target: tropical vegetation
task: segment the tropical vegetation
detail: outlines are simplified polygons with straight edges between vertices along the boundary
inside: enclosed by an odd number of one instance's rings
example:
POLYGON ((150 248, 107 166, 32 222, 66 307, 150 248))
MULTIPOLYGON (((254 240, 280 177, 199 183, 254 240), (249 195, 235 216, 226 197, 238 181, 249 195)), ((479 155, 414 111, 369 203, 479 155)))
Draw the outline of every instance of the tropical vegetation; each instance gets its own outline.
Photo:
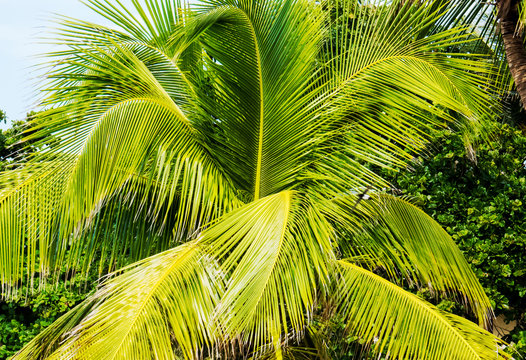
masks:
POLYGON ((110 0, 87 0, 89 6, 115 24, 114 29, 64 17, 56 36, 63 49, 49 55, 40 113, 27 140, 37 142, 38 151, 0 176, 0 276, 4 298, 22 297, 21 286, 45 288, 62 280, 106 275, 96 292, 48 327, 13 358, 18 359, 41 358, 60 359, 325 357, 324 325, 336 318, 373 353, 393 358, 446 359, 506 359, 505 345, 489 332, 493 319, 492 305, 470 267, 448 233, 408 199, 387 193, 388 182, 376 168, 403 169, 442 128, 459 130, 468 147, 473 133, 484 133, 487 122, 500 110, 495 104, 502 81, 492 57, 476 51, 480 42, 466 27, 444 26, 442 2, 393 1, 363 4, 356 0, 314 2, 306 0, 259 1, 243 0, 206 0, 191 8, 179 1, 157 0, 134 1, 134 10, 110 0), (403 288, 427 288, 433 296, 450 298, 462 304, 473 321, 445 312, 403 288))
MULTIPOLYGON (((493 330, 507 341, 515 344, 526 356, 526 276, 526 264, 523 251, 526 245, 526 225, 523 202, 526 197, 526 136, 508 125, 498 124, 491 141, 476 144, 475 159, 467 152, 460 135, 447 131, 443 133, 430 146, 433 155, 415 160, 412 171, 386 174, 394 185, 394 192, 411 197, 427 213, 439 222, 455 241, 480 280, 499 319, 493 330)), ((457 313, 462 313, 462 306, 444 299, 441 305, 457 313)))

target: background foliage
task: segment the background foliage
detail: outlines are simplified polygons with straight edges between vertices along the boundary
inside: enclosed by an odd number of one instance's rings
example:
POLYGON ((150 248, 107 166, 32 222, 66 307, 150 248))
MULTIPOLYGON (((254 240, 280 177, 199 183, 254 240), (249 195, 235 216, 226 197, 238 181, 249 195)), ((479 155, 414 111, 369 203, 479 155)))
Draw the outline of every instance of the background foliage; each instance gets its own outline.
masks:
MULTIPOLYGON (((27 141, 21 142, 22 138, 28 136, 32 133, 30 126, 35 126, 37 122, 36 117, 37 113, 32 111, 27 114, 25 119, 21 120, 12 121, 11 127, 5 130, 0 130, 0 171, 6 170, 9 167, 15 166, 21 162, 25 162, 31 155, 41 147, 35 145, 46 136, 48 139, 45 144, 51 144, 54 138, 45 134, 27 141)), ((5 112, 0 109, 0 121, 7 121, 5 112)))
MULTIPOLYGON (((476 159, 472 160, 471 150, 466 148, 460 136, 452 132, 445 132, 430 146, 431 156, 415 161, 413 171, 387 174, 400 193, 414 197, 422 208, 442 225, 455 240, 461 249, 477 275, 491 300, 497 315, 503 319, 517 322, 515 330, 504 338, 508 341, 515 342, 517 347, 526 355, 526 253, 526 210, 524 206, 526 201, 526 137, 516 128, 504 124, 496 124, 495 132, 491 141, 478 144, 475 151, 476 159)), ((450 304, 449 310, 460 311, 458 304, 450 304)))
POLYGON ((0 359, 6 359, 15 354, 24 345, 44 329, 51 324, 61 316, 83 300, 90 292, 90 288, 83 287, 80 282, 72 283, 68 280, 55 287, 51 287, 45 290, 32 293, 28 287, 21 289, 28 292, 27 298, 20 298, 14 301, 4 302, 0 302, 0 359))

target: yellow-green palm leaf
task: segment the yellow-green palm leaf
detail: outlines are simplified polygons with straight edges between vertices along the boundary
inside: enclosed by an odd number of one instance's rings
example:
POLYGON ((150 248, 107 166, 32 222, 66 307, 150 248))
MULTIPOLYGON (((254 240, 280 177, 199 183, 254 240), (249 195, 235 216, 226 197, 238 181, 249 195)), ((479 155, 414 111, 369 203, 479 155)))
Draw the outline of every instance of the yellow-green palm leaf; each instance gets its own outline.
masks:
POLYGON ((341 276, 338 283, 341 306, 339 310, 347 321, 347 326, 360 335, 367 341, 371 342, 374 350, 396 359, 497 359, 506 357, 505 353, 499 354, 501 343, 497 340, 493 342, 487 340, 491 335, 486 331, 465 319, 442 311, 414 295, 373 273, 360 267, 344 261, 339 261, 341 276))

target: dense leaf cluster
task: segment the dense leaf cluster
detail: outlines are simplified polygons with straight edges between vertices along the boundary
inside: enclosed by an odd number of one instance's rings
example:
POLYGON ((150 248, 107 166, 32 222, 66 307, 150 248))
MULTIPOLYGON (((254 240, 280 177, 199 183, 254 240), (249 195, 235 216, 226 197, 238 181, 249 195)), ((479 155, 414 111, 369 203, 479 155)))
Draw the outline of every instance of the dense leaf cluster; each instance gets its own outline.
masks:
MULTIPOLYGON (((11 301, 0 301, 0 359, 7 359, 13 355, 27 343, 44 329, 50 325, 63 314, 71 309, 85 298, 90 291, 79 282, 72 284, 68 281, 66 281, 57 286, 29 294, 27 297, 20 297, 19 299, 11 301)), ((27 287, 23 291, 31 291, 27 287)))
POLYGON ((522 351, 526 351, 526 252, 526 207, 526 137, 518 130, 506 125, 498 125, 492 140, 476 145, 476 160, 469 154, 471 150, 465 147, 461 137, 451 132, 445 132, 435 141, 432 150, 434 155, 416 162, 414 166, 414 171, 391 174, 393 183, 403 194, 415 197, 426 212, 434 218, 450 233, 461 249, 486 290, 498 315, 503 319, 517 322, 515 329, 506 339, 515 342, 522 351))
MULTIPOLYGON (((27 113, 25 120, 20 120, 12 121, 11 127, 5 130, 0 130, 0 171, 7 170, 7 168, 15 166, 21 162, 25 161, 36 151, 43 146, 35 145, 45 137, 47 138, 46 144, 51 144, 53 137, 44 135, 34 136, 31 126, 35 126, 37 113, 33 112, 27 113)), ((0 122, 3 121, 7 122, 5 113, 0 109, 0 122)))

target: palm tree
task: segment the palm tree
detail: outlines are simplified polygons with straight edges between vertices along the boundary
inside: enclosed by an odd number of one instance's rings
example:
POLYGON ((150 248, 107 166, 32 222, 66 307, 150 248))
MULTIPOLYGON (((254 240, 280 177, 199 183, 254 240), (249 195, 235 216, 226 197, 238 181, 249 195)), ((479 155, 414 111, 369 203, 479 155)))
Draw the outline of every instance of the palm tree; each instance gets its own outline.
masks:
POLYGON ((305 0, 207 0, 192 8, 174 0, 136 0, 132 11, 115 0, 86 0, 90 7, 115 24, 116 30, 64 17, 57 36, 63 49, 51 54, 43 89, 41 127, 33 136, 52 134, 57 139, 20 168, 0 175, 0 271, 4 296, 15 296, 21 278, 46 284, 62 273, 112 272, 94 294, 28 344, 15 358, 75 359, 292 357, 306 335, 323 336, 317 323, 339 318, 376 353, 389 354, 389 358, 448 359, 484 359, 507 358, 498 340, 482 327, 491 327, 492 311, 486 295, 453 241, 440 226, 408 200, 383 193, 387 183, 374 171, 379 167, 402 168, 441 127, 449 126, 466 132, 479 129, 495 110, 490 97, 493 66, 486 56, 450 53, 446 49, 472 39, 461 27, 421 36, 442 14, 432 6, 417 6, 404 0, 363 4, 356 0, 317 2, 305 0), (461 301, 478 324, 445 312, 405 290, 404 286, 426 287, 435 294, 461 301))

